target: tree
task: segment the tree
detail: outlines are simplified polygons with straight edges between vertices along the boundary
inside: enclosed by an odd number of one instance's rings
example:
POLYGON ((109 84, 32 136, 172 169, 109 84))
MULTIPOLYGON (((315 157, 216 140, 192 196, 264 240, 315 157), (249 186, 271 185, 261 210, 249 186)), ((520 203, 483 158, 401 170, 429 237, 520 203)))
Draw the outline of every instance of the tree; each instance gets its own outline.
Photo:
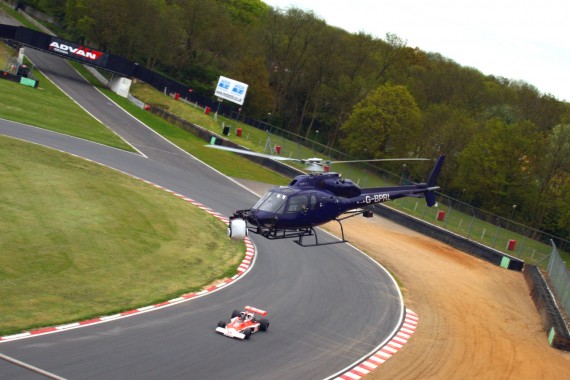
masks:
POLYGON ((26 3, 37 9, 49 15, 54 16, 59 19, 63 18, 65 16, 66 6, 66 0, 39 0, 31 1, 27 0, 26 3))
POLYGON ((536 197, 536 190, 533 185, 533 161, 536 155, 536 141, 540 140, 535 126, 529 122, 508 124, 499 119, 493 119, 486 122, 484 129, 477 133, 458 157, 458 166, 453 185, 456 188, 467 188, 468 199, 475 205, 501 215, 508 215, 514 204, 524 212, 528 212, 530 198, 536 197))
POLYGON ((419 139, 421 135, 420 126, 420 111, 413 98, 404 86, 385 85, 378 88, 355 106, 347 121, 340 129, 344 136, 341 141, 341 145, 348 153, 358 157, 367 158, 381 158, 389 156, 400 156, 409 157, 414 156, 419 143, 419 139))
POLYGON ((167 7, 164 0, 148 0, 139 2, 137 13, 138 19, 135 25, 138 38, 135 47, 136 51, 132 51, 132 56, 145 61, 147 67, 154 70, 158 62, 165 64, 171 64, 175 55, 175 49, 172 47, 179 45, 181 40, 181 31, 180 24, 176 22, 176 9, 173 7, 167 7))
POLYGON ((560 211, 556 226, 557 228, 555 232, 561 236, 566 239, 570 239, 570 176, 566 176, 565 181, 561 184, 560 189, 560 197, 557 198, 556 203, 557 209, 560 211))
POLYGON ((537 196, 532 200, 530 220, 534 226, 552 231, 557 229, 561 226, 567 226, 570 218, 570 203, 562 201, 568 188, 570 181, 570 124, 560 124, 553 128, 545 140, 544 146, 537 158, 537 196))
POLYGON ((376 51, 376 68, 375 81, 383 80, 381 79, 384 78, 384 83, 387 79, 388 71, 397 65, 405 55, 406 51, 405 49, 407 42, 393 33, 386 33, 386 43, 382 43, 376 51))
POLYGON ((226 6, 233 20, 244 25, 253 25, 257 24, 265 13, 269 10, 269 6, 260 0, 220 0, 227 5, 226 6))
POLYGON ((269 76, 265 69, 265 63, 262 57, 255 57, 251 56, 242 59, 233 72, 232 77, 237 78, 241 81, 248 84, 248 88, 247 95, 244 107, 248 115, 258 118, 265 116, 272 109, 274 100, 274 95, 269 86, 269 76))
POLYGON ((319 110, 319 119, 324 125, 331 126, 327 136, 328 138, 326 146, 335 147, 340 134, 340 130, 350 115, 357 100, 362 98, 366 92, 366 84, 363 79, 359 77, 352 79, 347 75, 341 74, 321 86, 321 106, 319 110))
MULTIPOLYGON (((422 112, 422 127, 423 133, 419 143, 418 155, 422 157, 436 157, 441 154, 446 154, 450 157, 457 157, 469 143, 477 131, 478 123, 465 110, 454 107, 448 104, 436 104, 430 106, 422 112)), ((458 189, 448 188, 447 183, 449 179, 457 169, 457 161, 452 159, 447 161, 439 181, 440 185, 445 188, 447 192, 453 193, 453 190, 463 192, 464 186, 458 189)))
POLYGON ((266 54, 266 58, 271 76, 271 83, 275 91, 276 97, 275 109, 271 110, 273 114, 279 113, 285 124, 297 129, 300 111, 294 95, 296 89, 304 80, 303 76, 310 54, 310 49, 323 22, 312 13, 308 13, 296 8, 290 8, 284 13, 274 10, 268 12, 262 29, 260 30, 266 54))
POLYGON ((349 42, 346 47, 347 54, 345 63, 344 61, 342 66, 345 66, 346 74, 349 78, 353 80, 360 76, 366 68, 371 66, 372 62, 373 53, 375 50, 375 42, 373 37, 369 34, 360 32, 357 34, 348 36, 349 42))
MULTIPOLYGON (((336 30, 322 23, 317 33, 313 44, 311 44, 311 52, 306 67, 303 81, 296 89, 296 97, 300 102, 302 111, 299 120, 297 130, 304 130, 306 138, 311 138, 313 127, 321 120, 322 112, 322 102, 324 89, 327 84, 332 82, 339 74, 339 62, 343 49, 342 39, 338 39, 338 34, 336 30)), ((326 132, 328 125, 321 125, 320 132, 326 132)))
POLYGON ((537 88, 529 84, 522 81, 514 81, 509 84, 515 91, 515 96, 513 103, 518 107, 523 119, 529 119, 538 126, 541 131, 548 131, 555 125, 560 122, 560 118, 564 111, 564 104, 558 101, 550 95, 541 95, 537 88))
POLYGON ((89 41, 93 41, 102 49, 114 54, 136 61, 142 61, 152 68, 160 57, 168 63, 172 50, 172 45, 177 46, 176 41, 178 30, 164 0, 70 0, 68 11, 73 10, 73 12, 67 20, 89 41))

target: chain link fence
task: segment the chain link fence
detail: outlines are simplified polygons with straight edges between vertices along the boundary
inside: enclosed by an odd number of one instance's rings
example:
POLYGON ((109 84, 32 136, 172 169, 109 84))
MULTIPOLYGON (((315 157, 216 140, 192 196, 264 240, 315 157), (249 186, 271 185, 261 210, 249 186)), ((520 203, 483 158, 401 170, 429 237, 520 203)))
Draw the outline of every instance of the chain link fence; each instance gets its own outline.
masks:
POLYGON ((566 315, 570 315, 570 273, 565 263, 559 255, 555 242, 552 240, 552 252, 547 269, 549 280, 556 293, 557 297, 565 311, 566 315))
POLYGON ((568 241, 490 213, 478 209, 443 194, 439 194, 439 205, 435 208, 427 208, 422 200, 407 198, 392 202, 396 208, 465 237, 508 254, 545 269, 552 251, 549 242, 555 240, 558 246, 567 248, 570 244, 568 241))

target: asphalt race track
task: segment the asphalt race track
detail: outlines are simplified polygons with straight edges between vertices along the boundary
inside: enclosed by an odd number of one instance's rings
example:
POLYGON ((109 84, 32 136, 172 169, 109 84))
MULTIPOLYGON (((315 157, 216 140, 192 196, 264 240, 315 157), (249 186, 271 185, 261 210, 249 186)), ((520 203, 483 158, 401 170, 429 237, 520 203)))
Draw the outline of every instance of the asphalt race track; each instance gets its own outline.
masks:
MULTIPOLYGON (((257 249, 255 265, 246 275, 232 285, 212 294, 170 307, 96 325, 23 339, 3 342, 0 346, 0 353, 63 378, 73 379, 322 379, 337 373, 374 350, 392 336, 402 321, 404 310, 401 295, 394 281, 384 269, 348 244, 303 248, 289 240, 270 241, 255 235, 251 237, 257 249), (249 305, 268 310, 271 324, 268 332, 253 335, 250 341, 233 340, 214 333, 218 319, 228 319, 231 311, 249 305)), ((131 117, 86 82, 61 58, 29 50, 27 54, 36 66, 83 107, 134 146, 141 154, 130 153, 75 138, 0 119, 0 134, 40 144, 83 157, 157 184, 193 199, 222 214, 229 215, 236 209, 250 207, 258 197, 169 143, 131 117)), ((44 377, 0 359, 0 379, 38 379, 44 377)))

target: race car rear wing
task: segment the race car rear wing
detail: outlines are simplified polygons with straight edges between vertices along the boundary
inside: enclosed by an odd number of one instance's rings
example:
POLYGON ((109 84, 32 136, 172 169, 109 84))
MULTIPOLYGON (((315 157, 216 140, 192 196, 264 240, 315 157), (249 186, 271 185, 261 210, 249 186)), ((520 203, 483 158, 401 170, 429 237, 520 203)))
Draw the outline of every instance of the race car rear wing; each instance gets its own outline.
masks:
POLYGON ((244 310, 254 313, 259 314, 264 317, 267 315, 267 311, 266 311, 249 306, 245 306, 244 310))

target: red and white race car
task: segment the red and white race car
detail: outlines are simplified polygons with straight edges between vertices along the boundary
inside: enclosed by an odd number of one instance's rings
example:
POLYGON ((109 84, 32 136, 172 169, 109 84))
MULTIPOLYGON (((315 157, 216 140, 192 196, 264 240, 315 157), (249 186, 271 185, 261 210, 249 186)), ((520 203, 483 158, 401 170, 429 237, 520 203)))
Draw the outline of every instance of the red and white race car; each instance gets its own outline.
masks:
POLYGON ((241 339, 249 339, 252 334, 261 331, 267 331, 270 322, 264 318, 257 319, 254 315, 258 314, 263 317, 267 316, 267 311, 262 310, 249 306, 245 306, 244 311, 236 310, 233 311, 230 322, 219 321, 215 331, 229 337, 241 339))

